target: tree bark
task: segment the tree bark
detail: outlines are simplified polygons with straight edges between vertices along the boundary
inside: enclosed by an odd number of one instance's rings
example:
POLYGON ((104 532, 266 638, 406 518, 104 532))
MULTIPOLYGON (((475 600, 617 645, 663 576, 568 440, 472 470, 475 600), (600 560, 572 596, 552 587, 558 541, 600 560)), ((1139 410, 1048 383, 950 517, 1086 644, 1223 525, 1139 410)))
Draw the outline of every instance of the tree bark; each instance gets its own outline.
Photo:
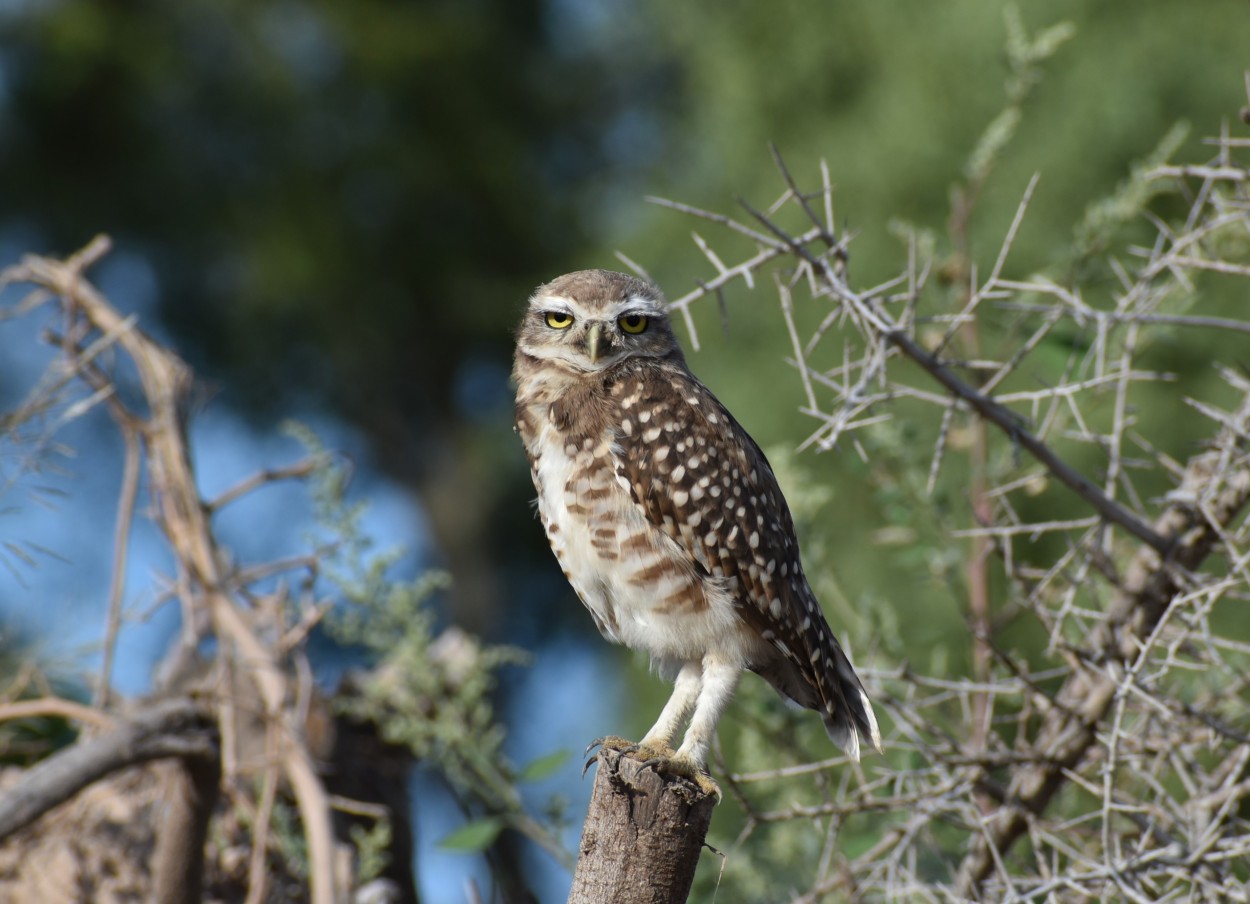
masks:
POLYGON ((660 774, 636 760, 605 747, 597 756, 598 769, 579 848, 579 856, 568 903, 577 904, 678 904, 687 900, 716 799, 681 777, 660 774))
POLYGON ((164 814, 157 834, 155 851, 152 860, 153 888, 150 900, 153 904, 196 904, 203 899, 205 864, 204 860, 209 824, 219 797, 221 774, 220 756, 180 758, 166 778, 164 814))

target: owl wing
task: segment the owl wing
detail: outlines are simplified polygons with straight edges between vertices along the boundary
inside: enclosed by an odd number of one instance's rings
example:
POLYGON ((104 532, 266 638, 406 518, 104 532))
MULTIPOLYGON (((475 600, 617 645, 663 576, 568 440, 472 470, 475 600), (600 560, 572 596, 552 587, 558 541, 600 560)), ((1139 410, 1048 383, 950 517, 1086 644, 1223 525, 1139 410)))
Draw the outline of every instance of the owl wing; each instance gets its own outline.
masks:
POLYGON ((713 394, 687 371, 646 365, 611 388, 621 407, 616 456, 618 473, 651 524, 663 531, 688 554, 698 570, 730 590, 740 617, 773 653, 749 665, 785 696, 821 712, 832 740, 858 758, 858 734, 879 747, 879 734, 866 693, 827 623, 803 573, 792 518, 774 474, 761 449, 713 394))

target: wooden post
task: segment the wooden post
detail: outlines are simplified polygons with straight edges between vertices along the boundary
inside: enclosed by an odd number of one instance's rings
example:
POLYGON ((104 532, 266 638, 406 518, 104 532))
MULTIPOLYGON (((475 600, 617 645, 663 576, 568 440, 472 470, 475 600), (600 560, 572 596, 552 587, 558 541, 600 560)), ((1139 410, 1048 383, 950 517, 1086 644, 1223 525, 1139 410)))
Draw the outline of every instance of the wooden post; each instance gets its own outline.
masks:
POLYGON ((597 756, 597 772, 582 836, 568 904, 681 904, 687 900, 716 799, 682 777, 661 774, 612 749, 602 748, 597 756))

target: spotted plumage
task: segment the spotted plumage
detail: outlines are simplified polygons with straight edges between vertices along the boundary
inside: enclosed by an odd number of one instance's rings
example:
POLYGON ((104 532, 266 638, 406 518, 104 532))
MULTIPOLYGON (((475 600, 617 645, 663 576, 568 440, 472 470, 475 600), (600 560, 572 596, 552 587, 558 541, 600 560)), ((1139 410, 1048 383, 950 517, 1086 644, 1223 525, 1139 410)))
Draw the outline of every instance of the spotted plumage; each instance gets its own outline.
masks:
POLYGON ((569 274, 538 288, 520 325, 514 368, 517 426, 530 461, 542 524, 563 571, 606 639, 648 652, 664 676, 675 679, 674 694, 642 742, 644 749, 662 752, 678 766, 704 773, 713 730, 744 668, 757 672, 788 699, 820 712, 832 741, 858 759, 861 738, 879 749, 879 733, 870 702, 825 619, 803 571, 791 516, 764 453, 717 399, 689 370, 669 323, 662 294, 650 284, 623 274, 593 269, 569 274), (670 747, 687 719, 690 723, 679 750, 670 747))

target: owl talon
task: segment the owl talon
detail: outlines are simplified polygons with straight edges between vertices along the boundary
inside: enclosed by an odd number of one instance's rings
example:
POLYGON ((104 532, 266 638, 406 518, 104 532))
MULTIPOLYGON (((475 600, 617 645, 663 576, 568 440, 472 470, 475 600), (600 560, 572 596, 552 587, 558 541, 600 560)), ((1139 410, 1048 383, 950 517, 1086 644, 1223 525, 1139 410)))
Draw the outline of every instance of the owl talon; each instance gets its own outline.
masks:
POLYGON ((636 752, 640 755, 636 758, 642 761, 644 765, 671 760, 677 756, 677 751, 666 744, 643 743, 637 746, 636 752))
POLYGON ((678 776, 695 784, 703 794, 713 796, 718 805, 724 797, 718 784, 706 770, 684 757, 678 756, 671 750, 666 754, 649 758, 642 762, 643 768, 651 768, 658 773, 678 776))
POLYGON ((629 754, 639 749, 639 745, 624 738, 610 735, 594 739, 586 748, 584 754, 588 757, 595 748, 600 748, 613 750, 623 754, 629 754))
POLYGON ((623 756, 632 755, 641 749, 640 745, 617 736, 605 736, 594 740, 586 747, 584 755, 589 757, 584 764, 582 774, 584 778, 591 764, 595 762, 599 755, 598 752, 591 756, 591 752, 598 748, 602 750, 612 750, 623 756))
POLYGON ((707 773, 702 773, 693 779, 703 794, 713 797, 717 805, 723 800, 723 793, 718 783, 707 773))

